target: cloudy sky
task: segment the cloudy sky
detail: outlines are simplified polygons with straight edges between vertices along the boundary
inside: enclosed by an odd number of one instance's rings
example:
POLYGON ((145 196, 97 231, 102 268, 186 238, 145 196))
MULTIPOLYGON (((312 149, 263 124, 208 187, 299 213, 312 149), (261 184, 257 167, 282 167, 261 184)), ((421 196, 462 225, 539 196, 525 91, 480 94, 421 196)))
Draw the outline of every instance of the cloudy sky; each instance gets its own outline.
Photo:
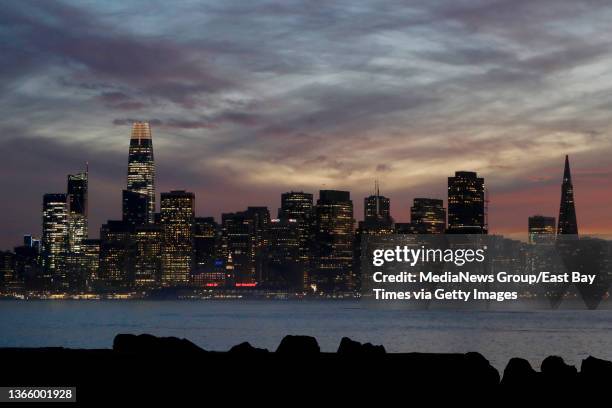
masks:
POLYGON ((456 170, 475 170, 485 177, 490 196, 490 228, 497 233, 524 233, 528 214, 557 215, 564 154, 570 154, 581 232, 612 232, 612 27, 612 8, 608 1, 363 1, 288 1, 277 2, 220 0, 206 2, 169 1, 31 1, 4 2, 0 12, 0 229, 0 248, 14 246, 24 232, 39 234, 42 193, 65 191, 65 176, 90 164, 91 230, 95 237, 101 221, 120 217, 120 190, 125 187, 130 120, 150 120, 153 127, 159 191, 187 189, 195 192, 199 216, 244 209, 248 205, 268 205, 276 214, 281 192, 294 189, 316 192, 321 188, 350 190, 360 220, 363 200, 379 178, 383 193, 391 198, 394 218, 408 222, 412 197, 445 197, 446 178, 456 170))

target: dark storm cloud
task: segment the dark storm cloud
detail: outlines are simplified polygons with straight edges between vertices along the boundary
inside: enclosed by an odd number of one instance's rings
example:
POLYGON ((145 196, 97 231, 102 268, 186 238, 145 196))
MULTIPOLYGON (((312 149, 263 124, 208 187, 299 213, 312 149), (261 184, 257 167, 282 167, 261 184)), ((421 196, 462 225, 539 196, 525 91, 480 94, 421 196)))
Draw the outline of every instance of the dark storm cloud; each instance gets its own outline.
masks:
MULTIPOLYGON (((491 218, 492 227, 523 224, 511 215, 515 195, 539 206, 543 201, 556 203, 560 161, 567 152, 574 158, 576 172, 586 168, 583 178, 588 195, 608 172, 604 158, 611 154, 609 110, 612 103, 612 42, 608 33, 612 8, 606 1, 446 0, 428 1, 256 1, 155 2, 133 0, 122 3, 7 1, 0 10, 0 145, 3 151, 19 152, 0 164, 3 191, 15 191, 32 214, 29 230, 38 227, 40 193, 62 189, 66 172, 75 171, 88 159, 92 167, 92 189, 100 203, 94 211, 94 230, 104 218, 117 217, 120 191, 124 186, 129 126, 134 120, 149 120, 153 127, 160 189, 191 188, 198 194, 198 213, 214 215, 260 202, 275 208, 281 189, 301 188, 313 191, 322 186, 352 189, 358 213, 362 194, 370 191, 373 178, 379 178, 385 193, 395 199, 396 219, 405 220, 412 196, 444 195, 445 178, 458 168, 478 170, 498 198, 499 216, 491 218), (544 196, 535 201, 528 197, 540 186, 544 196)), ((2 224, 10 226, 0 243, 13 242, 19 226, 12 220, 26 217, 24 207, 2 203, 14 216, 2 217, 2 224)), ((602 218, 595 210, 582 215, 602 218)))
MULTIPOLYGON (((43 66, 51 64, 64 67, 68 76, 85 84, 106 81, 117 86, 126 86, 151 97, 164 98, 187 107, 194 107, 199 95, 216 92, 231 85, 231 79, 218 77, 208 69, 205 52, 184 44, 179 44, 163 37, 149 36, 137 36, 100 22, 93 14, 77 7, 54 2, 20 2, 9 4, 0 11, 0 22, 4 25, 3 32, 15 40, 5 47, 5 57, 10 61, 14 56, 25 71, 11 71, 12 77, 7 78, 13 80, 30 70, 34 69, 34 65, 43 66)), ((113 95, 119 92, 106 92, 113 95)))

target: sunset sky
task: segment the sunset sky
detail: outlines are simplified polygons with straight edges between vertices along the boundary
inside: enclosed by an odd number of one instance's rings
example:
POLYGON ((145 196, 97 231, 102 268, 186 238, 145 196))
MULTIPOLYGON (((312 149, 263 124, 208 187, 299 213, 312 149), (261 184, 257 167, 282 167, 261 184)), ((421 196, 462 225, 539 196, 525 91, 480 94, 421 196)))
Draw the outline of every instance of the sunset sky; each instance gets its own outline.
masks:
POLYGON ((66 174, 79 171, 90 162, 90 235, 96 238, 102 221, 121 218, 121 188, 125 188, 130 121, 151 120, 157 169, 157 192, 181 188, 196 192, 197 216, 214 216, 256 205, 268 205, 274 217, 282 192, 291 190, 350 189, 357 219, 361 219, 363 199, 379 179, 382 193, 390 197, 393 217, 407 223, 412 197, 446 198, 446 178, 458 170, 474 170, 485 178, 490 197, 489 225, 493 233, 525 233, 529 214, 558 215, 564 155, 570 154, 580 232, 612 233, 612 6, 609 1, 352 1, 282 1, 278 2, 218 0, 206 2, 170 1, 31 1, 6 1, 0 9, 0 234, 0 250, 17 245, 25 232, 40 235, 42 194, 66 191, 66 174))

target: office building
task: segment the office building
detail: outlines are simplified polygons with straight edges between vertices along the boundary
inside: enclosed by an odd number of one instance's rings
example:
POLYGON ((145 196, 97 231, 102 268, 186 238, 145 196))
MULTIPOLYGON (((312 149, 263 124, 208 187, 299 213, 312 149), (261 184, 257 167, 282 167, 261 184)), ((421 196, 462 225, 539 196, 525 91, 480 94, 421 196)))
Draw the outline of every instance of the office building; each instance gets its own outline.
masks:
POLYGON ((564 172, 562 184, 557 234, 562 235, 578 235, 578 229, 575 205, 573 186, 570 169, 569 158, 566 154, 565 161, 564 172))
POLYGON ((312 272, 311 285, 321 291, 328 292, 350 290, 354 289, 355 280, 353 274, 353 248, 354 228, 353 205, 348 191, 326 190, 321 190, 316 206, 316 229, 315 233, 316 251, 315 268, 312 272))
POLYGON ((413 201, 413 205, 411 208, 411 223, 418 234, 439 234, 444 233, 446 226, 446 211, 443 205, 443 200, 439 199, 423 198, 415 198, 413 201))
POLYGON ((217 259, 217 252, 219 244, 219 227, 213 217, 196 217, 194 223, 193 239, 194 243, 194 267, 196 271, 212 270, 215 266, 215 262, 217 259))
POLYGON ((193 264, 193 230, 195 214, 195 197, 194 193, 179 190, 161 194, 160 224, 163 228, 162 257, 162 285, 169 286, 184 285, 188 283, 193 264))
POLYGON ((135 227, 144 224, 150 223, 149 208, 149 198, 146 194, 139 192, 126 190, 122 190, 122 220, 127 223, 135 227))
POLYGON ((313 198, 313 194, 300 191, 291 191, 281 194, 281 206, 278 212, 278 218, 288 220, 296 220, 298 225, 299 243, 299 256, 303 271, 303 285, 305 289, 309 283, 309 277, 314 261, 313 254, 314 248, 315 222, 313 198))
POLYGON ((364 223, 367 225, 380 225, 391 226, 392 222, 390 207, 390 199, 381 195, 380 192, 378 182, 375 182, 375 190, 374 194, 364 198, 364 223))
POLYGON ((462 171, 457 171, 454 177, 448 177, 448 233, 471 234, 487 234, 485 207, 485 189, 484 178, 478 177, 476 172, 462 171))
POLYGON ((42 264, 44 271, 44 279, 49 283, 54 285, 65 285, 66 257, 68 246, 68 222, 67 199, 66 194, 45 194, 43 198, 42 243, 42 264))
POLYGON ((267 288, 288 289, 299 291, 304 290, 304 265, 300 259, 300 235, 299 222, 295 219, 280 218, 271 220, 268 230, 268 246, 265 251, 264 268, 264 276, 263 280, 267 288))
POLYGON ((554 241, 555 233, 555 225, 556 221, 554 217, 545 216, 539 215, 535 215, 528 218, 528 233, 529 243, 551 242, 554 241))
POLYGON ((130 286, 133 281, 132 258, 133 251, 132 240, 133 226, 122 221, 110 220, 103 224, 100 230, 99 269, 98 275, 101 282, 110 287, 121 287, 130 286))
POLYGON ((239 284, 256 284, 256 268, 254 244, 255 242, 255 230, 253 218, 245 212, 238 212, 234 213, 223 213, 221 227, 222 231, 221 238, 221 252, 224 260, 232 260, 231 270, 232 277, 227 281, 233 281, 239 284))
POLYGON ((136 287, 153 287, 161 281, 162 271, 162 255, 163 229, 160 225, 152 224, 136 226, 133 234, 134 248, 134 258, 133 262, 134 274, 134 283, 136 287))
POLYGON ((129 191, 143 194, 147 196, 147 208, 146 217, 149 222, 153 222, 156 207, 155 194, 155 168, 151 128, 148 122, 133 122, 129 150, 127 189, 129 191))

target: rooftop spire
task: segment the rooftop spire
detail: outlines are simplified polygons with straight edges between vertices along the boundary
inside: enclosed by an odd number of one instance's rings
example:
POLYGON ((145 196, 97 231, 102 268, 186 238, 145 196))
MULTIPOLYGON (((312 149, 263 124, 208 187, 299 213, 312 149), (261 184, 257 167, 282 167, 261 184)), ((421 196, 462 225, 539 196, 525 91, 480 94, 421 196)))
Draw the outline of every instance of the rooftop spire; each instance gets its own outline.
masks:
POLYGON ((146 139, 150 139, 152 138, 150 126, 148 122, 141 121, 133 122, 132 126, 131 139, 139 139, 137 140, 146 139))
POLYGON ((565 159, 564 175, 563 180, 564 182, 568 182, 568 180, 571 184, 571 177, 569 161, 569 156, 567 155, 566 154, 565 159))
POLYGON ((578 233, 577 221, 571 175, 568 155, 566 155, 565 160, 564 172, 561 190, 561 195, 557 234, 564 234, 577 235, 578 233))

